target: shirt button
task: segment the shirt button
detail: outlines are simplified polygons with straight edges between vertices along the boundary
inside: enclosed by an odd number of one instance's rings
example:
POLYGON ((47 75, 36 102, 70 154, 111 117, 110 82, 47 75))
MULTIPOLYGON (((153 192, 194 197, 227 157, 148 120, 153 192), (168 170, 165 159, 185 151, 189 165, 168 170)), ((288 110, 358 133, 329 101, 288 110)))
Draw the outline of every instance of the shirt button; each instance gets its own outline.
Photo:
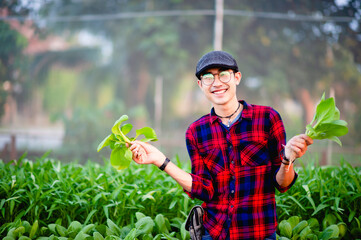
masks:
POLYGON ((233 190, 231 190, 231 192, 233 195, 235 191, 233 190))
POLYGON ((231 161, 231 164, 234 164, 234 161, 231 161))
POLYGON ((232 208, 233 208, 233 205, 229 206, 232 208))
POLYGON ((235 179, 235 176, 232 176, 232 179, 235 179))

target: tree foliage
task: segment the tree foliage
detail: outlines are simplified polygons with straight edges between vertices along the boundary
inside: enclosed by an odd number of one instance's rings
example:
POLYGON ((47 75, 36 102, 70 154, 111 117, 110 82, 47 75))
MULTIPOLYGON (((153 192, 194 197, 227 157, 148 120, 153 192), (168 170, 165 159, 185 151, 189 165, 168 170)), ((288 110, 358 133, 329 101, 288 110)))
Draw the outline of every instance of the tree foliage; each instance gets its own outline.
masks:
MULTIPOLYGON (((358 95, 361 90, 360 77, 360 0, 351 0, 342 2, 329 0, 313 1, 290 0, 284 1, 246 1, 224 0, 225 13, 224 18, 223 45, 225 50, 235 55, 243 75, 244 85, 239 89, 240 97, 255 103, 272 105, 281 110, 282 99, 291 98, 304 108, 304 125, 312 115, 316 101, 323 92, 328 93, 330 88, 335 89, 335 98, 343 116, 349 122, 350 134, 348 142, 352 143, 351 139, 361 140, 361 134, 351 130, 357 128, 361 114, 361 106, 357 105, 358 95)), ((159 76, 163 77, 164 109, 166 113, 163 127, 168 129, 183 128, 196 117, 185 117, 178 121, 176 116, 179 106, 174 104, 174 99, 189 81, 195 81, 194 71, 197 60, 203 54, 213 48, 214 15, 202 12, 198 14, 188 14, 187 10, 214 10, 214 1, 173 0, 169 1, 153 0, 141 0, 129 1, 125 0, 91 1, 60 0, 58 1, 43 1, 39 8, 33 8, 29 16, 34 16, 41 31, 50 34, 57 34, 74 42, 79 33, 85 32, 102 40, 103 46, 98 47, 101 52, 106 44, 110 51, 105 61, 86 55, 86 49, 69 55, 65 62, 69 62, 72 57, 84 60, 91 59, 92 67, 82 69, 81 82, 86 82, 73 98, 80 98, 82 89, 93 93, 90 105, 95 105, 104 97, 96 91, 104 85, 111 85, 115 101, 123 101, 127 109, 134 109, 143 104, 149 113, 141 118, 152 117, 154 107, 154 80, 159 76), (165 15, 151 15, 162 11, 165 15), (178 14, 172 15, 176 10, 178 14)), ((198 99, 196 83, 193 88, 188 87, 182 98, 191 94, 191 101, 198 99)), ((56 61, 47 61, 46 67, 42 68, 46 76, 56 61)), ((34 62, 53 56, 53 53, 46 53, 42 56, 37 56, 34 62)), ((198 115, 208 111, 200 109, 198 115)), ((195 114, 195 109, 187 111, 195 114)), ((195 108, 188 105, 189 110, 195 108)), ((22 16, 23 12, 17 15, 22 16)))

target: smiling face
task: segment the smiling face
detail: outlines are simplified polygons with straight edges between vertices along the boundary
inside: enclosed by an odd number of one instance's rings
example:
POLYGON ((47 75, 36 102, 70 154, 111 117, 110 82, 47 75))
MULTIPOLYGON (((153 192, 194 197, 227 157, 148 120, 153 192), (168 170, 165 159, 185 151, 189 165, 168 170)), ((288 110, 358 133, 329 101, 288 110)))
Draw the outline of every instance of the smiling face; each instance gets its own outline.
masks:
MULTIPOLYGON (((236 94, 236 86, 240 83, 241 77, 241 72, 232 73, 230 77, 231 77, 230 81, 226 83, 222 82, 219 77, 220 72, 225 71, 225 69, 215 68, 207 69, 203 74, 210 73, 216 76, 215 77, 213 84, 209 85, 205 85, 202 80, 198 80, 198 84, 201 89, 204 93, 208 100, 211 101, 215 108, 220 107, 226 108, 231 107, 238 102, 236 94)), ((233 72, 232 70, 226 69, 228 71, 233 72)))

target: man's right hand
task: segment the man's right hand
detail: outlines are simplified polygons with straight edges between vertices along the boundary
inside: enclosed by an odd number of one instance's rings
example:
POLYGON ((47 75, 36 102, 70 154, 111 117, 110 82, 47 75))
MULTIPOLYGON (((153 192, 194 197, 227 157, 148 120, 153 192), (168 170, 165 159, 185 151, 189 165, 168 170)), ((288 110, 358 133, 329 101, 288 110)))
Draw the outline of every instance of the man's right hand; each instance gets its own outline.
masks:
POLYGON ((139 164, 153 164, 157 166, 158 167, 162 165, 166 157, 164 154, 151 144, 140 141, 134 141, 129 148, 132 152, 134 161, 139 164))

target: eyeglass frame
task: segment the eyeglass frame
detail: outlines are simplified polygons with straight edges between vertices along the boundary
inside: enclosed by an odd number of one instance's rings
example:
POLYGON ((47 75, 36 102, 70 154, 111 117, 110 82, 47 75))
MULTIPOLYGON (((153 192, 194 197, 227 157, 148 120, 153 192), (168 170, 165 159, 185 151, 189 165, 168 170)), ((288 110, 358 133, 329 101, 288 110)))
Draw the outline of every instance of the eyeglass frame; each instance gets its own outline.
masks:
POLYGON ((230 76, 228 80, 229 81, 222 81, 220 77, 219 78, 219 74, 221 74, 223 72, 227 72, 235 74, 234 70, 228 70, 224 69, 226 70, 222 70, 217 73, 218 74, 213 74, 209 72, 206 73, 201 75, 201 80, 200 80, 203 84, 207 86, 211 86, 214 82, 215 80, 215 76, 218 75, 219 80, 223 83, 228 83, 231 79, 231 74, 230 76), (214 78, 212 82, 213 83, 207 84, 203 81, 203 76, 207 74, 209 74, 213 75, 214 78))

